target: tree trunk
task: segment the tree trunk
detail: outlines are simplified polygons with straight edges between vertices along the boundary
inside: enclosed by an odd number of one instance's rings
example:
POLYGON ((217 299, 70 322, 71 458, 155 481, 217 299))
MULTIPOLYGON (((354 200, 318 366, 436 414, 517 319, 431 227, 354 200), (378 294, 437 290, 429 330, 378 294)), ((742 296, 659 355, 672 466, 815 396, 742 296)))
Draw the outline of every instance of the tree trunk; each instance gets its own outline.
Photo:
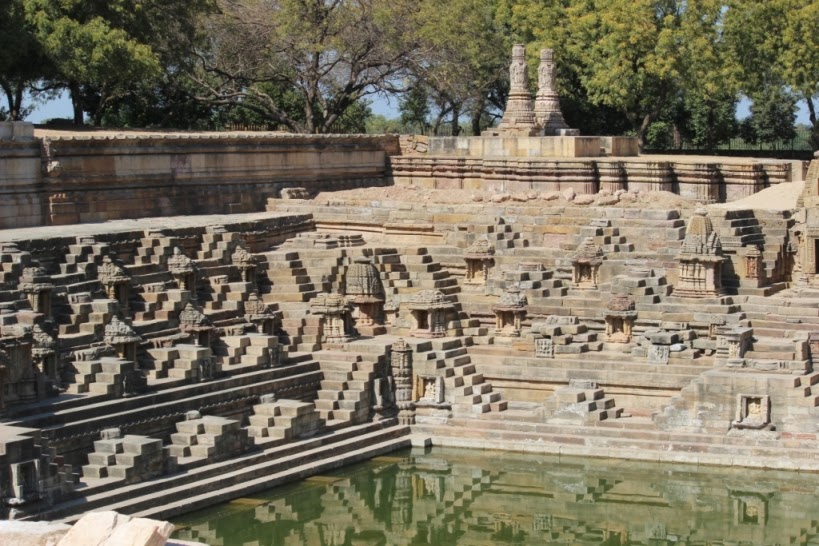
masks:
POLYGON ((650 113, 644 116, 638 131, 638 145, 639 153, 643 153, 647 131, 653 120, 653 115, 650 113))
POLYGON ((23 93, 24 89, 23 85, 18 85, 16 89, 14 99, 14 103, 10 109, 10 116, 13 121, 22 121, 22 113, 23 93))
POLYGON ((459 136, 461 130, 459 125, 460 109, 460 105, 453 103, 452 106, 452 115, 451 120, 452 136, 454 137, 459 136))
POLYGON ((79 84, 72 82, 69 85, 69 90, 71 97, 73 112, 73 124, 81 126, 84 124, 84 114, 81 102, 81 93, 79 84))
POLYGON ((819 126, 817 123, 817 117, 814 103, 811 97, 806 97, 806 101, 809 109, 809 118, 811 125, 810 143, 812 148, 814 151, 819 150, 819 126))

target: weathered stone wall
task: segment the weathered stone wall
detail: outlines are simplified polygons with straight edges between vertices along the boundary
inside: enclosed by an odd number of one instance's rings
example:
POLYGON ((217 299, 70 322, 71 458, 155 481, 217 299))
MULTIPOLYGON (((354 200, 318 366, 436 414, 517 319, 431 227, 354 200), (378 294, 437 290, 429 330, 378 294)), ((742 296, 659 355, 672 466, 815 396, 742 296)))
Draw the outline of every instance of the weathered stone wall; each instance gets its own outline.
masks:
POLYGON ((268 197, 278 196, 283 188, 304 187, 311 193, 327 190, 386 184, 388 172, 388 155, 398 151, 398 137, 372 136, 256 135, 239 134, 75 136, 65 136, 0 141, 0 228, 7 228, 94 222, 125 218, 262 211, 268 197))
POLYGON ((500 192, 516 192, 530 190, 545 192, 560 191, 570 188, 581 194, 593 194, 603 189, 610 190, 669 191, 695 201, 707 203, 733 201, 746 197, 772 185, 803 179, 804 173, 801 162, 767 160, 759 162, 747 159, 717 158, 713 162, 670 158, 669 156, 613 157, 540 157, 528 156, 510 157, 491 155, 483 157, 465 151, 461 156, 448 152, 435 155, 431 140, 431 152, 426 154, 390 158, 395 185, 415 185, 426 188, 482 190, 500 192))

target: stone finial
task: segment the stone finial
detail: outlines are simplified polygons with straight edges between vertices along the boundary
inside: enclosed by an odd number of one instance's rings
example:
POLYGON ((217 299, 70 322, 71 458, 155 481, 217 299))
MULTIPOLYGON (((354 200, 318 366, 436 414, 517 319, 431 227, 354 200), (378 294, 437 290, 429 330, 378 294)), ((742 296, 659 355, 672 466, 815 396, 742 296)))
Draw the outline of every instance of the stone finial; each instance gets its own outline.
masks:
POLYGON ((107 325, 104 330, 104 336, 103 340, 106 344, 111 346, 119 344, 139 342, 141 339, 128 324, 121 320, 115 315, 107 325))
POLYGON ((595 245, 593 237, 586 237, 578 247, 573 255, 573 261, 584 261, 589 262, 596 261, 600 261, 604 258, 604 253, 601 247, 595 245))
POLYGON ((261 299, 256 291, 254 291, 249 294, 248 299, 244 304, 244 312, 246 316, 261 317, 272 316, 269 306, 261 299))
POLYGON ((609 311, 618 313, 625 312, 630 312, 636 309, 634 300, 629 295, 618 295, 611 299, 607 305, 606 309, 609 311))
POLYGON ((510 92, 519 92, 521 91, 528 92, 528 73, 525 58, 525 44, 513 44, 512 61, 510 65, 510 92))
POLYGON ((329 294, 325 293, 316 296, 311 302, 310 306, 312 314, 340 314, 348 312, 351 310, 349 303, 345 297, 336 293, 329 294))
POLYGON ((443 293, 437 290, 421 290, 412 297, 409 302, 409 309, 418 309, 445 308, 452 307, 452 304, 443 293))
POLYGON ((102 263, 98 269, 98 277, 101 282, 106 285, 109 286, 121 284, 129 282, 129 278, 124 269, 115 263, 110 256, 105 256, 102 263))
POLYGON ((345 280, 345 294, 353 297, 357 301, 363 298, 372 299, 378 301, 384 301, 385 297, 384 288, 378 271, 370 259, 364 256, 360 256, 355 259, 353 264, 348 268, 345 280))
POLYGON ((502 309, 514 310, 523 309, 528 303, 525 293, 516 287, 510 287, 501 296, 499 302, 495 307, 497 309, 504 308, 502 309))
POLYGON ((685 238, 682 244, 681 254, 691 254, 717 256, 721 256, 722 252, 721 243, 718 234, 714 231, 711 219, 707 215, 707 211, 701 207, 695 210, 687 226, 685 238))
POLYGON ((168 268, 171 274, 176 275, 181 275, 193 273, 195 270, 195 264, 192 259, 185 255, 179 247, 174 247, 172 256, 168 258, 167 263, 168 268))
POLYGON ((53 290, 54 286, 51 282, 50 276, 45 268, 35 265, 35 266, 24 268, 21 274, 19 288, 22 292, 27 293, 47 291, 53 290))
POLYGON ((483 239, 478 239, 466 248, 465 253, 465 258, 479 259, 493 256, 495 253, 495 248, 487 238, 481 238, 483 239))
POLYGON ((246 267, 256 267, 257 263, 256 258, 241 245, 237 245, 235 250, 231 257, 233 265, 241 268, 246 267))
POLYGON ((396 342, 393 343, 391 350, 394 352, 407 352, 412 350, 410 346, 403 338, 399 338, 396 342))
POLYGON ((189 302, 179 315, 180 326, 183 331, 191 329, 208 328, 212 327, 212 323, 208 317, 189 302))
POLYGON ((41 355, 46 354, 53 354, 57 348, 57 340, 39 323, 35 323, 32 329, 33 348, 32 351, 41 355))

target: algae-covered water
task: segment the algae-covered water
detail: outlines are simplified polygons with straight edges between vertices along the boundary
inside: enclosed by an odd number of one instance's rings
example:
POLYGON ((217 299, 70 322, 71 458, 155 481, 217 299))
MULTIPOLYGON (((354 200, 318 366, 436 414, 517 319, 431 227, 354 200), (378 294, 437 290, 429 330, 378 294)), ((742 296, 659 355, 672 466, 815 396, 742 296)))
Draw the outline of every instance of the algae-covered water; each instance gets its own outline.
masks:
POLYGON ((626 461, 560 458, 534 455, 436 448, 401 452, 182 517, 176 521, 178 538, 201 541, 214 546, 322 545, 347 546, 394 545, 596 544, 607 545, 819 545, 819 475, 788 472, 649 464, 626 461))

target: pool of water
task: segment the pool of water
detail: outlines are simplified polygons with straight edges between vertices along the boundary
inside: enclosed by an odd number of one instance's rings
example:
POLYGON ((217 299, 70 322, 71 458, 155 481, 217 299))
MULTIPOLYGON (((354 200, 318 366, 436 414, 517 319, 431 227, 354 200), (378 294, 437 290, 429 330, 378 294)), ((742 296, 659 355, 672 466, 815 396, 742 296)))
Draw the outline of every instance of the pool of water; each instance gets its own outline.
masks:
POLYGON ((666 465, 437 448, 430 450, 407 450, 199 512, 176 519, 176 538, 202 541, 212 546, 325 545, 331 546, 544 544, 661 545, 819 545, 819 475, 787 472, 666 465))

